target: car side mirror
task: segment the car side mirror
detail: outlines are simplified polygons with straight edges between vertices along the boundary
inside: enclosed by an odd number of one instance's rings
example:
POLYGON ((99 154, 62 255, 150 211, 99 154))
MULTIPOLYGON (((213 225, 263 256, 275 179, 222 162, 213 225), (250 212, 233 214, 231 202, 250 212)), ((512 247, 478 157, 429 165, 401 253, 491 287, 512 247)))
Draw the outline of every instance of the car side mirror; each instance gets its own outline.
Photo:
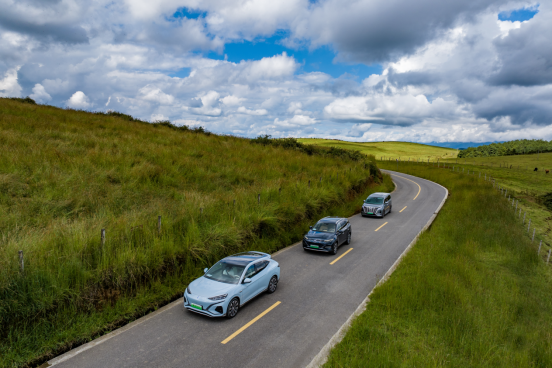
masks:
POLYGON ((208 269, 209 268, 205 268, 204 270, 204 274, 207 273, 208 269))
POLYGON ((313 226, 309 226, 309 229, 312 230, 313 228, 313 226))
POLYGON ((243 284, 247 284, 251 283, 252 280, 250 278, 246 278, 243 280, 243 284))

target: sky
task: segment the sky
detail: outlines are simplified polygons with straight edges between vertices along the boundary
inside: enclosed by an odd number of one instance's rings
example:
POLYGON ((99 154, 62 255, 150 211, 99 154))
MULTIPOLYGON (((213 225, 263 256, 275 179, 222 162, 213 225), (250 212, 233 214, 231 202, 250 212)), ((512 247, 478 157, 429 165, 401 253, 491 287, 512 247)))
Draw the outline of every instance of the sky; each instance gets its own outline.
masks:
POLYGON ((473 0, 454 1, 428 0, 200 0, 86 0, 0 0, 0 97, 30 97, 42 104, 92 111, 119 111, 150 122, 168 120, 178 125, 201 126, 216 133, 250 137, 267 134, 276 137, 319 137, 354 141, 469 142, 507 141, 518 138, 552 140, 552 2, 473 0))

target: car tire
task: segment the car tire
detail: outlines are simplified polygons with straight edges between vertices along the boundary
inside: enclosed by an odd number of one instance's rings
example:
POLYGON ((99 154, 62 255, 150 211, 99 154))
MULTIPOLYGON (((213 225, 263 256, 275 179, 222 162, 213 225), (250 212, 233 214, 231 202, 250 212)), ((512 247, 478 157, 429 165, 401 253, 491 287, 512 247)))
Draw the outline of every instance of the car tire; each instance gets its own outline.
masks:
POLYGON ((276 290, 278 282, 278 280, 277 276, 273 276, 270 280, 267 289, 267 293, 270 294, 274 293, 276 290))
POLYGON ((335 255, 337 254, 338 246, 338 240, 336 240, 332 246, 331 251, 332 254, 335 255))
POLYGON ((227 309, 226 317, 229 319, 233 318, 238 314, 240 305, 239 299, 236 297, 237 298, 233 298, 229 303, 227 309))
POLYGON ((347 238, 347 240, 345 244, 348 245, 351 243, 351 231, 349 231, 347 238))
POLYGON ((390 206, 389 211, 390 214, 392 210, 392 206, 390 206))

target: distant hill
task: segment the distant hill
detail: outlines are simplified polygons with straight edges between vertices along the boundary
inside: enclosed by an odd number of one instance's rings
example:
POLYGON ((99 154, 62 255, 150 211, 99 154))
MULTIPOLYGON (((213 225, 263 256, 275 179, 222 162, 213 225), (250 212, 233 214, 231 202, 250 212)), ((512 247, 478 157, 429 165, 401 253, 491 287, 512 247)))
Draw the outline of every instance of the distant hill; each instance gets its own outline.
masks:
POLYGON ((473 157, 506 156, 515 155, 530 154, 540 152, 552 152, 552 141, 540 140, 516 140, 498 143, 493 143, 486 145, 481 145, 477 147, 470 147, 458 153, 458 158, 473 157))
POLYGON ((503 143, 501 142, 431 142, 427 144, 429 145, 443 147, 457 149, 462 150, 466 149, 470 147, 476 147, 484 145, 488 145, 494 143, 503 143))
POLYGON ((410 159, 414 160, 419 159, 425 160, 429 159, 446 158, 455 158, 459 151, 455 149, 434 145, 396 141, 372 142, 353 142, 337 140, 305 138, 299 138, 298 141, 305 144, 310 144, 320 146, 343 148, 360 151, 361 153, 373 155, 379 160, 384 159, 410 159))

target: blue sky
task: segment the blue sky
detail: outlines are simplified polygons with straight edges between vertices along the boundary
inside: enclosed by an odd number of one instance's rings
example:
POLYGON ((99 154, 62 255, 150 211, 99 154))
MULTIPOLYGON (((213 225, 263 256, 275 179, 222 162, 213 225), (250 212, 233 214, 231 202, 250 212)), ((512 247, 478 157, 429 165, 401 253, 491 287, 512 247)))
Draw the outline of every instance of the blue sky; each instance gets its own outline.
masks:
POLYGON ((537 14, 539 10, 538 11, 539 4, 528 8, 523 8, 515 10, 509 11, 504 11, 498 14, 499 20, 504 21, 513 21, 511 22, 520 21, 526 21, 531 19, 537 14))

